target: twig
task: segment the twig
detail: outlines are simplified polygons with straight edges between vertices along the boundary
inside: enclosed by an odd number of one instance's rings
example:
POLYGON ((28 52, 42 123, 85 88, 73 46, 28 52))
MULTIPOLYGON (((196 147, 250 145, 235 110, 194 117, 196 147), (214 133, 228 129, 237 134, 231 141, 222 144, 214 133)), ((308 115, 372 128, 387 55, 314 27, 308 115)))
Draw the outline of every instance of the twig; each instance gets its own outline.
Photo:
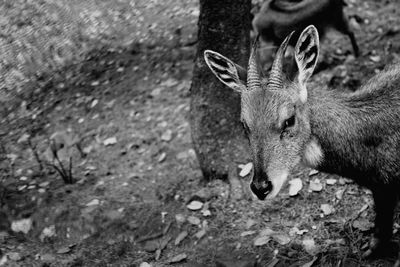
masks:
POLYGON ((27 141, 29 146, 32 151, 35 158, 39 166, 40 173, 41 172, 43 171, 43 165, 41 160, 37 152, 36 147, 33 146, 31 141, 31 137, 30 139, 29 137, 27 141))

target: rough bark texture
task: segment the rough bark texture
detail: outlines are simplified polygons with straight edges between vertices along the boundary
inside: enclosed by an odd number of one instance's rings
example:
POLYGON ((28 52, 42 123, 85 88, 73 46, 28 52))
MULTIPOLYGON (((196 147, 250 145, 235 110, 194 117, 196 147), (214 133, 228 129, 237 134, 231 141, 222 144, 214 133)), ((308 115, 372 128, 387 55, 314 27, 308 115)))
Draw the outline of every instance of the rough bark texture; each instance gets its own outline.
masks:
POLYGON ((239 120, 240 116, 240 96, 216 79, 205 63, 203 53, 205 49, 210 49, 221 53, 240 65, 246 66, 249 55, 250 38, 249 37, 251 0, 200 0, 200 10, 198 40, 198 47, 191 88, 191 99, 190 122, 194 147, 205 179, 226 178, 230 169, 239 162, 244 162, 248 157, 246 143, 239 120))

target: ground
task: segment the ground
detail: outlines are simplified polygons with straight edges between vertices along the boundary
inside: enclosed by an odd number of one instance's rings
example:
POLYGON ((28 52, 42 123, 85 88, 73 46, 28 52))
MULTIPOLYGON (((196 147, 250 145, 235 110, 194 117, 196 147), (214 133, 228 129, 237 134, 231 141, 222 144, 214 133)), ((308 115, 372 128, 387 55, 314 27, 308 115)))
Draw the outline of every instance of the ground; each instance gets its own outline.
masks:
MULTIPOLYGON (((4 104, 1 133, 2 151, 0 201, 0 266, 150 266, 215 266, 267 266, 391 266, 393 259, 365 261, 361 257, 370 236, 374 213, 371 193, 342 178, 301 168, 291 175, 291 179, 301 178, 303 187, 296 196, 289 196, 287 186, 275 200, 262 202, 254 199, 235 200, 230 197, 230 185, 225 181, 203 182, 192 146, 187 118, 189 106, 189 90, 194 57, 198 2, 194 1, 150 1, 153 9, 146 9, 147 1, 136 1, 137 13, 146 14, 132 30, 137 39, 119 44, 117 39, 111 44, 89 49, 79 61, 45 73, 35 82, 28 83, 20 93, 4 104), (56 132, 65 147, 59 151, 72 158, 72 173, 75 183, 65 184, 53 167, 44 163, 51 160, 48 140, 56 132), (86 155, 82 155, 68 139, 77 139, 86 155), (44 166, 41 171, 35 152, 44 166)), ((349 40, 333 30, 322 43, 322 54, 317 72, 313 77, 310 87, 323 86, 333 90, 354 90, 367 79, 398 59, 400 51, 399 4, 394 1, 351 0, 347 9, 362 55, 354 59, 349 40)))

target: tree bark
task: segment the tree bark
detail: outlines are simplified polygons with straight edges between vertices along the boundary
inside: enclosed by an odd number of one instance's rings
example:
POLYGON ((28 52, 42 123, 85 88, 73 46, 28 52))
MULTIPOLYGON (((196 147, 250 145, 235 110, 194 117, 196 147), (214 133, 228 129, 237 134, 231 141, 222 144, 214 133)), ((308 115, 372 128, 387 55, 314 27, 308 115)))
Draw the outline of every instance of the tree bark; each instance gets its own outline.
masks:
POLYGON ((238 163, 248 159, 247 144, 240 122, 240 96, 231 89, 222 84, 212 73, 205 63, 203 56, 204 50, 209 49, 220 53, 242 66, 246 67, 249 55, 250 39, 250 16, 251 0, 200 0, 200 13, 198 25, 198 45, 191 87, 191 97, 190 120, 192 139, 203 175, 206 180, 227 178, 230 169, 238 163))

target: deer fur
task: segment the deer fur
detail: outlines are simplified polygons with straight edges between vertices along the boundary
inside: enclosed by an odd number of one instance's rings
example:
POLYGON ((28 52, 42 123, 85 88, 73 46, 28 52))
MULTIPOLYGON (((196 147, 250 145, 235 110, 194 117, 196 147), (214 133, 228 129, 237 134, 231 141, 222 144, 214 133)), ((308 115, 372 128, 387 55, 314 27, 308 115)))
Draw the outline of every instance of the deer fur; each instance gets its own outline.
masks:
POLYGON ((328 27, 333 28, 349 37, 352 45, 355 56, 359 56, 359 49, 354 34, 351 30, 346 16, 343 11, 344 4, 343 0, 304 0, 300 1, 278 0, 266 0, 262 5, 259 12, 255 15, 252 21, 253 29, 260 34, 263 40, 267 42, 272 42, 278 46, 291 31, 296 31, 295 35, 292 40, 297 40, 299 35, 304 28, 311 24, 315 25, 318 31, 320 36, 324 36, 328 27))
POLYGON ((294 58, 298 73, 290 80, 282 68, 283 57, 292 34, 285 39, 278 50, 268 79, 264 78, 258 69, 256 57, 256 41, 251 53, 247 70, 247 81, 236 74, 244 70, 217 52, 205 51, 205 61, 218 79, 241 94, 241 119, 248 136, 253 157, 254 173, 250 188, 259 199, 272 198, 278 194, 294 167, 300 162, 324 172, 336 174, 352 179, 357 183, 368 188, 372 191, 375 204, 375 234, 371 240, 369 249, 364 253, 365 257, 381 256, 391 250, 387 247, 392 237, 393 217, 400 190, 400 69, 399 65, 389 67, 369 80, 358 90, 352 93, 345 93, 334 90, 325 90, 317 88, 307 89, 307 82, 315 67, 319 52, 319 40, 317 28, 309 25, 299 36, 294 51, 294 58))

